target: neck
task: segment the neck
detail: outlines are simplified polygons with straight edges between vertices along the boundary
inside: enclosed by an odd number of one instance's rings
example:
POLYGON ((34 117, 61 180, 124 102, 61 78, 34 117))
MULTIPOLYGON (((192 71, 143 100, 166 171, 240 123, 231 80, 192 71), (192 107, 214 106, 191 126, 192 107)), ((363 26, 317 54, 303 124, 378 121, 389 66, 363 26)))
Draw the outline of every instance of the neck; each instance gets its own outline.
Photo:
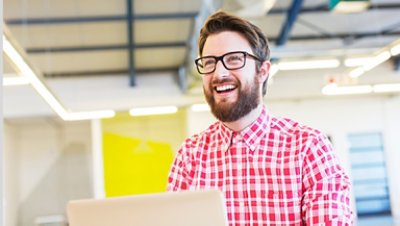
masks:
POLYGON ((223 124, 230 129, 234 131, 240 131, 247 127, 251 124, 259 117, 261 113, 263 108, 263 104, 259 103, 258 106, 249 113, 236 121, 232 122, 224 122, 223 124))

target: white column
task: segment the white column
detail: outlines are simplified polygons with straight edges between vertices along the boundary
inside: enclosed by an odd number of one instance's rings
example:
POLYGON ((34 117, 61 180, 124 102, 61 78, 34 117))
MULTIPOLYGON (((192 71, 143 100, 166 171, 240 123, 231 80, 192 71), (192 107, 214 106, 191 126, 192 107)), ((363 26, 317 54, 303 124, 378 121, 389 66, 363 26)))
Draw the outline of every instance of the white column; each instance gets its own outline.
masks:
POLYGON ((97 119, 95 119, 91 121, 92 138, 92 155, 93 183, 93 192, 94 198, 105 198, 104 179, 103 161, 102 144, 102 135, 101 120, 97 119))

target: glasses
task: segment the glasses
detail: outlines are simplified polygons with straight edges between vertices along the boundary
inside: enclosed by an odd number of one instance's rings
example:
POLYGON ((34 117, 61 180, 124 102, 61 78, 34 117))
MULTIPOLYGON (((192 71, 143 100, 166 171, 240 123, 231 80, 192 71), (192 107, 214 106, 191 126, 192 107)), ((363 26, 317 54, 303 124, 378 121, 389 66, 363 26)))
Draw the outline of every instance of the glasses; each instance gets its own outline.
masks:
POLYGON ((228 70, 234 70, 242 68, 246 65, 246 60, 247 56, 251 57, 259 61, 261 61, 259 58, 253 55, 243 51, 236 51, 234 52, 229 52, 221 56, 207 56, 201 57, 196 59, 195 62, 197 69, 200 74, 208 74, 213 72, 216 70, 216 66, 219 60, 220 61, 221 61, 224 67, 228 70))

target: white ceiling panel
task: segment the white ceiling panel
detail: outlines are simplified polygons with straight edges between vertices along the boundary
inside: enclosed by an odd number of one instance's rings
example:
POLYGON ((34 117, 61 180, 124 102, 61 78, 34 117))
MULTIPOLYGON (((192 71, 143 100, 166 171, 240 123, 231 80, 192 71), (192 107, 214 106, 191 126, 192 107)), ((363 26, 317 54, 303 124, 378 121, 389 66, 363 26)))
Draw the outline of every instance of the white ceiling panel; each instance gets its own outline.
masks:
POLYGON ((38 67, 42 72, 47 74, 65 72, 95 71, 104 70, 119 70, 122 68, 126 68, 128 63, 127 60, 127 51, 91 51, 89 52, 77 52, 59 53, 37 54, 31 54, 30 57, 34 65, 38 67))
POLYGON ((143 21, 136 21, 134 26, 135 40, 136 43, 151 43, 153 42, 157 43, 162 42, 187 41, 189 37, 191 31, 192 21, 190 20, 147 20, 143 21))
POLYGON ((187 12, 198 11, 200 8, 202 4, 203 0, 147 0, 135 0, 134 3, 134 12, 139 14, 151 14, 168 13, 187 12))
POLYGON ((186 52, 185 48, 164 48, 160 49, 150 49, 152 50, 145 49, 137 50, 135 56, 136 66, 141 69, 146 68, 167 68, 176 67, 180 66, 185 58, 185 52, 186 52))
POLYGON ((126 24, 119 22, 110 22, 106 23, 92 23, 70 24, 57 24, 47 25, 25 26, 12 26, 10 29, 15 37, 23 47, 27 48, 64 47, 86 46, 118 44, 125 44, 127 39, 126 24))
POLYGON ((113 1, 105 0, 67 0, 69 1, 61 0, 3 0, 4 13, 4 17, 10 19, 33 18, 52 18, 69 17, 92 16, 119 15, 123 15, 126 11, 126 1, 120 0, 113 1))
MULTIPOLYGON (((383 10, 372 10, 360 13, 349 14, 327 13, 306 13, 301 15, 300 19, 309 23, 319 28, 324 31, 328 34, 342 33, 352 33, 371 32, 382 31, 399 23, 400 22, 396 20, 399 16, 399 9, 387 9, 383 10)), ((298 26, 301 22, 296 24, 292 32, 292 35, 299 35, 308 34, 307 30, 304 30, 304 25, 300 27, 298 26)))

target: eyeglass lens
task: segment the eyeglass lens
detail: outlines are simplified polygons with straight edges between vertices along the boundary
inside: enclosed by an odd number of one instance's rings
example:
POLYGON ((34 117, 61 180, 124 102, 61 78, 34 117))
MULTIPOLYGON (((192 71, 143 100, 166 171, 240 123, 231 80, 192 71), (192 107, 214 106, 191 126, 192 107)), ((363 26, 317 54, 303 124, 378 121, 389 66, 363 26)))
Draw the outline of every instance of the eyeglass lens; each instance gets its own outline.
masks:
POLYGON ((231 70, 242 68, 245 64, 246 59, 246 55, 245 52, 231 52, 219 57, 212 56, 208 56, 199 58, 196 62, 198 70, 200 73, 204 74, 213 72, 216 68, 216 65, 219 60, 222 60, 223 64, 226 69, 231 70))

